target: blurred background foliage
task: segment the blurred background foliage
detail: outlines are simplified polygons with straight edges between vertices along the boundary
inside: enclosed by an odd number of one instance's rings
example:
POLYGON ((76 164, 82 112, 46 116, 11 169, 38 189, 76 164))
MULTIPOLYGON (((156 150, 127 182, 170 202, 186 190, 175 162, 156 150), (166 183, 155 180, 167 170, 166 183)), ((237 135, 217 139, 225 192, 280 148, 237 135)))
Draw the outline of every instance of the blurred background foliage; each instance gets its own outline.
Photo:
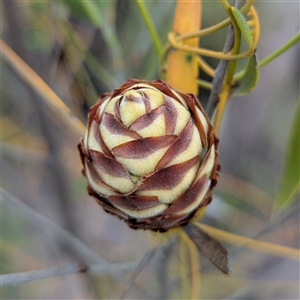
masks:
MULTIPOLYGON (((47 83, 64 101, 76 116, 85 122, 88 108, 97 100, 98 96, 117 87, 129 78, 153 80, 160 77, 159 59, 135 1, 44 1, 3 1, 1 13, 1 36, 47 83)), ((299 152, 299 121, 294 118, 299 106, 299 43, 261 70, 260 80, 255 90, 245 97, 232 99, 227 106, 220 133, 220 149, 221 177, 212 202, 201 222, 246 236, 258 238, 268 242, 299 248, 299 193, 292 196, 293 202, 279 210, 274 203, 283 175, 285 154, 299 152), (294 141, 287 145, 294 119, 294 141)), ((31 208, 74 234, 94 253, 111 263, 139 262, 148 251, 161 242, 162 235, 132 230, 116 218, 106 214, 98 204, 86 194, 86 181, 81 174, 81 165, 76 147, 79 140, 8 65, 2 59, 1 72, 1 149, 2 153, 1 180, 2 187, 31 208)), ((129 299, 184 299, 184 283, 180 279, 180 248, 177 243, 172 247, 159 248, 128 289, 128 272, 110 272, 106 274, 72 274, 35 281, 12 287, 2 287, 1 299, 117 299, 122 295, 129 299)), ((206 299, 299 299, 299 261, 276 257, 228 244, 232 272, 231 276, 224 276, 203 258, 201 262, 201 298, 206 299)), ((82 259, 78 253, 61 235, 58 230, 53 230, 33 214, 28 214, 20 205, 2 205, 1 274, 51 268, 82 259)), ((261 2, 256 5, 261 20, 261 39, 257 51, 258 61, 273 52, 299 31, 299 2, 261 2)), ((171 30, 176 1, 147 1, 146 5, 162 41, 167 42, 167 32, 171 30)), ((218 1, 204 1, 202 27, 207 27, 225 19, 226 15, 218 1)), ((227 30, 223 30, 201 40, 201 47, 222 50, 227 30)), ((288 173, 299 182, 299 161, 291 161, 288 173)), ((200 90, 199 95, 201 103, 206 104, 208 91, 200 90)), ((217 60, 206 59, 212 66, 216 66, 217 60)), ((201 78, 208 79, 202 71, 201 78)))

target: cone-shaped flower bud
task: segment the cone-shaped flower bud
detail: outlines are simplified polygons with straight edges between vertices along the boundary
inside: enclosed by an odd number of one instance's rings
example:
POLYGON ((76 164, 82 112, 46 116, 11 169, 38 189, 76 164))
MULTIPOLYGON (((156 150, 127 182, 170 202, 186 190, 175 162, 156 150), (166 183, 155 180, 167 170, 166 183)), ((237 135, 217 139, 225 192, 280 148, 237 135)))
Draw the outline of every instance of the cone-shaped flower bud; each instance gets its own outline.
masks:
POLYGON ((147 82, 145 81, 129 80, 112 93, 103 95, 95 105, 89 110, 88 130, 85 136, 79 144, 79 148, 90 195, 94 196, 106 212, 116 215, 127 222, 129 226, 135 229, 139 228, 157 231, 166 231, 174 227, 186 224, 195 214, 200 207, 209 204, 211 200, 211 191, 216 182, 218 169, 217 158, 217 146, 218 142, 210 123, 198 100, 191 94, 185 94, 175 91, 162 81, 147 82))

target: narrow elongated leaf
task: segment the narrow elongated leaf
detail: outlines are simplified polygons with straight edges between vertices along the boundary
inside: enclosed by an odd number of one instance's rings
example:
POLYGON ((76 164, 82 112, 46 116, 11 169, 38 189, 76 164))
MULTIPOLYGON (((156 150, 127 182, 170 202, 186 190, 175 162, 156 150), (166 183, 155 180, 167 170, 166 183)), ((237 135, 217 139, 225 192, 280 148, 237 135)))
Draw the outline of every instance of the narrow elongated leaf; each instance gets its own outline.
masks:
POLYGON ((220 270, 225 274, 229 274, 231 271, 229 264, 228 257, 228 252, 226 248, 222 246, 220 242, 214 239, 207 234, 197 226, 191 223, 186 226, 183 229, 195 244, 198 250, 203 254, 220 270))
POLYGON ((300 186, 300 127, 300 105, 298 101, 298 103, 291 129, 286 153, 284 169, 281 182, 279 189, 275 198, 275 202, 280 209, 290 204, 294 199, 296 194, 299 190, 300 186))
POLYGON ((233 92, 232 96, 242 96, 249 93, 254 89, 257 84, 259 77, 259 70, 257 66, 257 62, 255 52, 249 59, 246 68, 244 69, 242 73, 234 83, 233 92))
POLYGON ((82 5, 81 1, 75 1, 61 0, 61 2, 63 2, 69 8, 72 13, 78 17, 83 18, 87 20, 89 20, 89 17, 82 5))
POLYGON ((104 20, 101 15, 98 15, 100 9, 99 4, 98 2, 92 1, 84 1, 80 0, 76 1, 64 0, 60 0, 68 6, 72 13, 79 17, 83 18, 89 21, 95 25, 100 27, 101 29, 104 25, 104 20))
POLYGON ((67 5, 74 14, 79 16, 88 20, 102 31, 104 38, 110 49, 115 60, 115 64, 119 64, 121 61, 121 49, 115 29, 114 19, 109 12, 113 11, 115 6, 116 2, 115 0, 105 1, 91 1, 79 0, 75 1, 69 0, 60 0, 67 5))
POLYGON ((235 207, 255 217, 260 217, 260 219, 264 221, 268 221, 272 212, 274 199, 262 190, 251 184, 239 178, 224 173, 220 173, 218 180, 217 190, 222 193, 220 199, 226 203, 235 207))
POLYGON ((234 7, 231 7, 231 10, 234 17, 241 31, 241 32, 245 39, 250 49, 253 45, 253 40, 250 27, 249 26, 247 23, 247 22, 243 15, 239 10, 234 7))

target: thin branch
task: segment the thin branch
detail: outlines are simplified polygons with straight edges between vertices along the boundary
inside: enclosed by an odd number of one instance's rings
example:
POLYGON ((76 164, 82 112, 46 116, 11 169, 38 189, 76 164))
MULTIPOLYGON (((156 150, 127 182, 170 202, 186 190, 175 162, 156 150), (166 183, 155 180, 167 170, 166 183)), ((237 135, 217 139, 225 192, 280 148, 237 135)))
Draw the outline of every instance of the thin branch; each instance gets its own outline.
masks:
POLYGON ((159 254, 157 263, 158 267, 155 270, 154 276, 156 277, 159 284, 157 290, 160 292, 157 294, 159 299, 167 299, 170 292, 172 288, 172 284, 171 280, 168 280, 169 274, 168 270, 170 269, 172 263, 172 259, 175 255, 174 250, 176 243, 175 244, 176 239, 173 239, 173 242, 169 242, 164 246, 162 248, 159 254))
POLYGON ((85 272, 87 267, 81 266, 78 264, 70 264, 65 266, 54 268, 42 270, 26 272, 16 273, 1 275, 0 278, 0 286, 12 286, 32 281, 50 277, 57 276, 64 274, 72 273, 85 272))
MULTIPOLYGON (((206 113, 208 114, 209 118, 212 118, 214 112, 219 102, 219 95, 221 91, 222 87, 229 61, 227 60, 220 60, 217 67, 215 71, 215 75, 212 82, 212 88, 208 101, 206 108, 206 113)), ((234 44, 235 34, 234 29, 232 25, 230 25, 228 31, 226 39, 224 46, 223 51, 225 54, 229 52, 232 48, 234 44)), ((246 0, 237 0, 235 6, 238 10, 242 6, 245 1, 246 0)))
POLYGON ((92 264, 88 266, 88 272, 92 274, 98 274, 96 275, 102 274, 115 273, 126 272, 130 272, 134 270, 138 265, 138 262, 130 262, 126 263, 122 263, 105 265, 105 266, 102 264, 92 264))
POLYGON ((148 251, 143 257, 138 264, 130 277, 130 278, 125 289, 124 290, 120 298, 121 299, 125 299, 127 293, 130 288, 133 284, 135 280, 140 273, 148 263, 161 248, 161 245, 159 245, 154 248, 148 251))
MULTIPOLYGON (((4 141, 1 141, 1 147, 2 155, 4 155, 8 157, 17 161, 27 162, 36 164, 40 164, 44 162, 46 158, 47 154, 43 149, 36 147, 37 148, 22 146, 24 145, 16 145, 16 144, 4 141)), ((2 127, 4 122, 2 120, 2 127)))
POLYGON ((47 269, 41 270, 8 274, 0 275, 0 286, 12 286, 51 277, 63 275, 63 274, 78 273, 88 272, 92 274, 104 274, 120 272, 129 272, 133 270, 137 265, 137 263, 128 263, 112 264, 103 266, 102 264, 94 264, 85 266, 81 264, 76 263, 72 263, 64 266, 47 269))
POLYGON ((60 115, 64 122, 68 124, 71 129, 81 136, 85 135, 86 127, 80 120, 75 117, 71 111, 65 104, 54 92, 40 77, 37 73, 16 54, 1 38, 0 40, 0 51, 7 62, 21 77, 24 81, 28 83, 40 96, 45 102, 48 105, 55 110, 58 115, 60 115))
POLYGON ((255 236, 256 240, 257 239, 261 237, 265 234, 269 232, 278 226, 282 224, 286 221, 291 219, 293 216, 298 215, 299 215, 300 210, 300 206, 299 201, 295 206, 291 207, 289 211, 284 214, 278 219, 270 224, 256 235, 255 236))
POLYGON ((80 257, 86 262, 91 263, 100 263, 104 265, 108 265, 110 263, 107 261, 83 243, 78 238, 68 231, 62 228, 44 216, 28 206, 5 190, 0 187, 0 194, 4 205, 20 215, 32 224, 43 230, 52 232, 55 236, 62 240, 80 257))

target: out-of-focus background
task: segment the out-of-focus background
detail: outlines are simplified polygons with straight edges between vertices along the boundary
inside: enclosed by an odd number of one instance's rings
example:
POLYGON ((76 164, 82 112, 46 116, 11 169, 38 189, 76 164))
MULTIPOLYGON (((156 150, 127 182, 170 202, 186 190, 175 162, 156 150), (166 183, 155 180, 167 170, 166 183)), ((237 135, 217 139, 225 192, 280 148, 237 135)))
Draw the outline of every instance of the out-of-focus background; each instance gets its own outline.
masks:
MULTIPOLYGON (((115 264, 126 268, 102 272, 69 274, 2 288, 1 299, 119 299, 122 294, 127 299, 182 299, 181 284, 178 273, 181 264, 177 245, 170 251, 163 248, 155 253, 128 289, 129 271, 148 251, 161 242, 162 235, 129 229, 123 222, 107 214, 86 192, 86 182, 81 173, 81 165, 77 149, 80 137, 73 133, 8 64, 2 59, 1 70, 1 148, 2 154, 1 185, 9 193, 1 207, 1 273, 5 274, 52 268, 90 258, 90 263, 115 264), (75 244, 70 242, 63 228, 79 238, 75 244)), ((46 81, 78 118, 85 122, 88 109, 102 93, 111 91, 129 78, 153 80, 159 77, 159 59, 135 1, 104 1, 84 3, 84 1, 4 1, 1 5, 1 33, 4 41, 46 81)), ((220 160, 222 173, 211 204, 208 208, 202 222, 240 235, 299 249, 299 197, 281 212, 276 211, 273 201, 280 185, 288 139, 299 97, 299 44, 260 70, 260 81, 255 90, 245 97, 232 99, 227 106, 220 133, 220 160)), ((299 299, 299 260, 275 256, 222 242, 229 250, 232 275, 226 276, 201 257, 201 298, 206 299, 299 299)), ((256 6, 261 20, 261 38, 257 51, 258 60, 264 58, 286 42, 300 30, 300 5, 298 1, 258 1, 256 6)), ((171 30, 175 1, 145 1, 162 42, 166 42, 167 32, 171 30)), ((219 2, 204 0, 202 28, 213 25, 226 17, 219 2)), ((226 30, 200 40, 202 47, 221 50, 226 36, 226 30)), ((207 91, 200 91, 200 101, 205 103, 208 96, 207 91)), ((213 66, 217 61, 208 60, 213 66)))

